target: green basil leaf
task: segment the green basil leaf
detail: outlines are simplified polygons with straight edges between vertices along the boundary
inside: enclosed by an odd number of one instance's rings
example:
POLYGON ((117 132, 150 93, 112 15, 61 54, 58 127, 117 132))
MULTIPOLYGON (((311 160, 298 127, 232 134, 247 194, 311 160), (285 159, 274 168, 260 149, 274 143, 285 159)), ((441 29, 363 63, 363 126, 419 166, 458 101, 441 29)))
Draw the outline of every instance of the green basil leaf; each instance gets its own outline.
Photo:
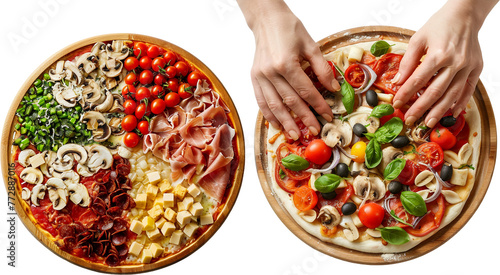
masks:
POLYGON ((309 162, 303 158, 299 156, 294 154, 290 154, 281 160, 282 163, 284 167, 290 170, 295 171, 300 171, 305 169, 309 167, 309 162))
POLYGON ((391 181, 397 178, 401 172, 404 168, 406 163, 406 160, 401 158, 397 158, 393 160, 385 167, 383 175, 385 179, 386 180, 391 181))
POLYGON ((342 101, 345 108, 348 114, 352 113, 353 111, 355 99, 355 92, 353 88, 345 79, 341 85, 341 89, 340 91, 342 95, 342 101))
POLYGON ((414 192, 410 191, 403 191, 402 193, 401 191, 400 199, 403 206, 406 211, 410 214, 416 216, 420 216, 418 217, 425 215, 427 212, 427 208, 423 198, 418 194, 414 192))
POLYGON ((315 189, 322 193, 329 193, 334 191, 339 185, 342 179, 341 177, 335 174, 327 174, 320 176, 314 183, 315 189))
POLYGON ((374 107, 369 117, 375 117, 380 118, 384 116, 390 115, 394 113, 394 109, 392 105, 388 104, 381 104, 374 107))
POLYGON ((389 43, 383 40, 381 40, 376 42, 371 46, 370 51, 374 56, 378 57, 387 53, 389 50, 391 46, 389 43))
POLYGON ((380 144, 379 143, 376 139, 371 139, 366 148, 365 155, 365 165, 370 169, 374 168, 379 165, 382 159, 383 155, 380 144))
POLYGON ((406 243, 411 240, 410 239, 409 234, 403 229, 397 226, 392 226, 394 227, 389 227, 377 228, 375 229, 381 232, 381 237, 390 244, 397 245, 401 245, 406 243))
POLYGON ((411 226, 413 226, 402 219, 400 218, 396 215, 394 210, 391 210, 390 215, 397 221, 406 225, 411 226))
POLYGON ((378 142, 382 144, 391 142, 393 140, 400 134, 404 127, 403 122, 399 117, 393 117, 375 132, 375 138, 378 142))

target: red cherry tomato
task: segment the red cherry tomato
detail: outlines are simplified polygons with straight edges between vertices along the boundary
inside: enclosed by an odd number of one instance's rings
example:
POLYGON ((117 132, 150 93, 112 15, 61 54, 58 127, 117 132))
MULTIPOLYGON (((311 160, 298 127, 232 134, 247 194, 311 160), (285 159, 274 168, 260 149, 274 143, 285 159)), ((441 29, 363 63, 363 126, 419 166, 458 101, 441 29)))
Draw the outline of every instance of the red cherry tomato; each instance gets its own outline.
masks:
POLYGON ((322 165, 326 163, 330 158, 332 154, 332 149, 321 139, 316 139, 312 141, 311 141, 306 148, 305 153, 305 158, 318 165, 322 165))
POLYGON ((188 64, 184 61, 179 61, 174 64, 176 65, 174 65, 177 70, 177 74, 181 76, 185 76, 188 75, 190 68, 188 64))
POLYGON ((442 126, 438 126, 431 131, 430 138, 431 141, 436 143, 444 150, 450 149, 456 145, 457 139, 448 128, 442 126))
POLYGON ((149 70, 144 70, 140 73, 139 78, 139 82, 144 85, 147 85, 153 82, 154 77, 153 73, 149 70))
POLYGON ((176 77, 177 73, 177 70, 175 66, 168 66, 165 70, 165 74, 168 78, 172 78, 176 77))
POLYGON ((167 105, 165 101, 162 99, 159 98, 154 100, 151 103, 151 112, 154 114, 158 114, 162 113, 166 109, 167 105))
POLYGON ((430 165, 434 168, 438 167, 440 165, 444 162, 444 154, 442 148, 435 142, 428 142, 421 145, 417 148, 417 150, 419 157, 419 162, 425 163, 430 165))
POLYGON ((193 87, 186 83, 181 83, 181 84, 178 89, 178 93, 181 98, 184 99, 191 97, 193 92, 193 87))
POLYGON ((162 85, 166 82, 166 78, 165 76, 161 74, 157 74, 154 79, 154 83, 157 85, 162 85))
POLYGON ((359 211, 358 216, 362 224, 369 228, 373 229, 377 227, 381 224, 383 220, 385 215, 385 211, 383 207, 376 203, 370 202, 372 203, 367 203, 360 207, 359 211))
POLYGON ((135 99, 135 96, 136 90, 135 86, 131 85, 125 85, 122 89, 122 95, 124 99, 135 99))
POLYGON ((124 66, 126 70, 131 71, 138 67, 139 65, 139 61, 136 57, 132 56, 129 56, 131 57, 127 57, 124 62, 124 66))
POLYGON ((152 64, 152 69, 157 72, 165 67, 166 64, 163 58, 161 57, 157 57, 153 59, 152 64))
POLYGON ((197 71, 192 71, 188 76, 187 80, 190 85, 196 87, 198 82, 202 77, 202 75, 201 73, 197 71))
POLYGON ((176 54, 170 51, 167 51, 164 55, 164 59, 165 61, 167 66, 173 66, 177 60, 177 58, 176 54))
POLYGON ((300 211, 307 211, 313 209, 316 205, 318 201, 318 197, 315 191, 311 189, 308 185, 303 185, 296 190, 293 195, 293 201, 296 208, 300 211))
POLYGON ((125 81, 126 84, 134 84, 134 83, 137 79, 137 77, 135 73, 133 72, 131 72, 127 74, 124 81, 125 81))
POLYGON ((181 98, 180 97, 177 93, 173 92, 169 92, 165 97, 165 102, 167 107, 173 107, 180 103, 181 98))
POLYGON ((121 125, 123 130, 130 132, 134 130, 136 128, 137 124, 137 118, 133 115, 126 115, 122 120, 121 125))
POLYGON ((138 58, 143 57, 147 55, 147 49, 148 49, 147 45, 141 42, 136 42, 134 45, 134 55, 138 58))
POLYGON ((151 69, 152 61, 152 59, 147 56, 143 56, 145 57, 141 57, 139 61, 139 65, 142 69, 147 70, 151 69))
POLYGON ((395 117, 399 117, 403 122, 405 121, 404 116, 405 114, 399 109, 395 109, 393 114, 381 117, 380 120, 380 125, 383 125, 392 118, 395 117))
POLYGON ((160 85, 154 85, 151 89, 151 96, 155 97, 156 98, 163 96, 163 87, 160 85))
POLYGON ((149 125, 148 121, 144 120, 140 121, 139 121, 137 125, 137 129, 144 135, 148 134, 149 132, 149 125))
POLYGON ((345 71, 344 75, 345 79, 352 87, 357 88, 361 87, 364 81, 365 77, 364 71, 363 70, 359 64, 351 64, 345 71))
POLYGON ((150 90, 146 87, 140 87, 137 91, 135 96, 136 98, 136 100, 141 101, 141 100, 149 98, 151 95, 151 94, 150 90))
POLYGON ((138 145, 140 139, 138 135, 134 132, 129 132, 125 134, 123 138, 123 142, 127 147, 132 148, 138 145))
POLYGON ((148 105, 147 107, 145 103, 139 103, 141 104, 137 105, 135 112, 135 115, 137 119, 141 119, 151 110, 148 110, 148 105))
POLYGON ((137 105, 135 101, 136 100, 128 99, 123 103, 124 111, 125 114, 130 115, 134 114, 137 105))
POLYGON ((179 88, 179 82, 177 78, 171 78, 173 79, 169 79, 167 83, 168 84, 167 87, 169 89, 173 92, 177 92, 179 88))
POLYGON ((159 50, 158 46, 154 45, 150 45, 147 49, 147 56, 151 58, 152 59, 156 58, 159 54, 159 50))

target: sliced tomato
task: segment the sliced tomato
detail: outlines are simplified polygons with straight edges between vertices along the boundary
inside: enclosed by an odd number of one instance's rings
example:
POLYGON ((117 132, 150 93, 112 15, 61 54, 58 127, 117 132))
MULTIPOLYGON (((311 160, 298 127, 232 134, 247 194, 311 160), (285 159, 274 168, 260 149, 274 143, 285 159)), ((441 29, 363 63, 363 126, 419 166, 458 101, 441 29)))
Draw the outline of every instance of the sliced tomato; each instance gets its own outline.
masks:
POLYGON ((307 185, 308 181, 309 180, 298 180, 290 179, 287 175, 282 172, 281 165, 276 160, 275 167, 275 178, 280 188, 287 192, 292 194, 300 187, 304 185, 307 185))
POLYGON ((376 62, 377 62, 377 58, 373 55, 370 53, 365 52, 363 55, 362 60, 361 58, 361 63, 365 64, 371 67, 373 67, 376 62))
MULTIPOLYGON (((303 145, 306 146, 313 140, 319 138, 319 136, 315 136, 311 134, 310 134, 309 130, 305 124, 299 119, 301 118, 295 118, 294 120, 296 124, 299 128, 301 134, 298 141, 303 145)), ((288 143, 292 143, 296 142, 286 133, 288 132, 284 132, 285 136, 286 139, 288 143)))
POLYGON ((400 63, 403 57, 402 55, 391 53, 387 53, 377 60, 372 67, 374 71, 377 75, 377 79, 373 85, 385 92, 385 93, 396 94, 400 87, 400 85, 395 85, 392 81, 394 77, 398 72, 400 63))
POLYGON ((322 196, 318 196, 318 205, 320 208, 326 205, 329 205, 334 207, 340 212, 338 213, 342 213, 341 209, 342 207, 349 199, 354 193, 354 189, 352 185, 350 184, 346 184, 348 185, 344 188, 339 190, 335 190, 337 193, 336 197, 332 199, 328 200, 324 199, 322 196))
POLYGON ((406 160, 406 162, 405 166, 399 175, 398 178, 401 183, 407 185, 413 185, 416 177, 419 173, 420 172, 417 165, 411 160, 406 160))
POLYGON ((307 185, 303 185, 296 190, 293 195, 293 199, 294 205, 299 211, 307 211, 313 209, 316 205, 318 201, 318 197, 315 191, 312 189, 307 185))
POLYGON ((457 136, 462 130, 465 126, 466 122, 464 117, 464 113, 466 112, 462 112, 457 118, 455 124, 449 127, 447 127, 453 135, 457 136))
POLYGON ((443 196, 444 195, 440 195, 436 200, 432 202, 427 204, 427 209, 431 210, 418 222, 415 228, 409 227, 404 228, 408 233, 414 236, 422 237, 437 229, 440 225, 444 216, 445 211, 446 207, 445 200, 443 196))
POLYGON ((428 164, 435 168, 441 165, 444 161, 444 154, 442 148, 435 142, 428 142, 421 145, 417 148, 418 155, 418 161, 423 163, 428 164))
POLYGON ((283 143, 276 149, 278 163, 281 169, 290 179, 297 180, 301 180, 308 179, 311 174, 305 171, 306 169, 299 171, 293 171, 288 169, 284 167, 281 161, 282 159, 290 154, 294 154, 303 158, 306 147, 302 145, 298 145, 295 143, 293 144, 283 143))
POLYGON ((392 118, 395 117, 399 117, 403 122, 405 121, 404 116, 405 115, 403 111, 399 109, 395 109, 393 113, 390 115, 384 116, 380 118, 380 123, 381 127, 383 125, 392 118))
POLYGON ((363 70, 359 64, 351 64, 345 71, 344 75, 345 79, 351 86, 355 88, 359 88, 363 83, 365 79, 365 75, 363 70))

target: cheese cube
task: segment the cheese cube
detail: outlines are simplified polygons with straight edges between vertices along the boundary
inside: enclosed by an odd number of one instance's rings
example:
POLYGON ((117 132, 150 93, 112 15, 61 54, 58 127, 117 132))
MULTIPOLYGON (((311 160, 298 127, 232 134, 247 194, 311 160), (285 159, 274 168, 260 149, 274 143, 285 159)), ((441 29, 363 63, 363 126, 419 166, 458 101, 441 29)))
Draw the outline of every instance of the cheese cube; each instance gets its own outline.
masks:
POLYGON ((141 233, 142 233, 144 227, 142 223, 143 222, 141 222, 137 220, 133 220, 131 223, 130 230, 131 231, 139 235, 141 233))
POLYGON ((153 172, 151 172, 147 173, 147 177, 150 184, 155 184, 155 185, 161 181, 161 177, 159 172, 155 171, 153 172))
POLYGON ((145 194, 137 194, 135 201, 136 205, 136 208, 143 209, 145 209, 147 200, 147 195, 145 194))
POLYGON ((201 226, 206 225, 213 224, 214 220, 213 222, 213 216, 210 214, 205 214, 207 215, 202 215, 200 218, 200 224, 201 226))
POLYGON ((139 235, 138 235, 135 241, 139 243, 144 245, 146 242, 148 238, 147 237, 145 234, 141 234, 139 235))
POLYGON ((152 243, 149 249, 151 251, 153 259, 154 258, 156 258, 162 255, 164 251, 164 248, 160 245, 157 243, 152 243))
POLYGON ((46 163, 44 157, 45 153, 39 153, 29 158, 29 160, 28 160, 31 166, 31 167, 36 168, 46 163))
POLYGON ((149 249, 145 249, 142 251, 141 262, 144 263, 148 263, 150 262, 152 258, 152 254, 150 250, 149 249))
POLYGON ((152 230, 155 228, 155 221, 152 217, 148 216, 145 216, 142 221, 143 226, 144 226, 143 230, 147 231, 152 230))
POLYGON ((170 236, 175 230, 176 228, 175 224, 174 224, 171 222, 166 222, 163 225, 162 229, 161 227, 161 233, 166 237, 170 236))
POLYGON ((163 209, 161 205, 156 204, 155 206, 148 211, 149 216, 153 219, 155 220, 159 218, 159 217, 163 215, 163 209))
POLYGON ((164 208, 174 207, 175 203, 175 197, 173 193, 164 193, 163 196, 163 204, 164 208))
POLYGON ((165 208, 164 216, 167 220, 173 222, 175 219, 177 214, 173 209, 169 208, 167 208, 166 210, 165 208))
POLYGON ((158 186, 159 188, 162 193, 171 192, 173 189, 169 181, 168 180, 164 180, 162 181, 158 184, 158 186))
POLYGON ((178 202, 177 205, 177 210, 178 212, 187 210, 189 209, 186 209, 183 202, 178 202))
POLYGON ((172 234, 170 238, 170 243, 175 245, 179 245, 180 244, 183 233, 181 230, 175 230, 172 234))
POLYGON ((184 210, 184 211, 179 212, 176 219, 180 226, 183 227, 191 221, 191 217, 192 217, 191 213, 188 213, 190 212, 184 210))
POLYGON ((201 192, 201 191, 195 184, 191 184, 187 189, 188 193, 193 197, 197 197, 201 192))
POLYGON ((151 241, 155 241, 159 239, 162 235, 158 228, 153 228, 155 229, 146 231, 146 233, 148 237, 151 241))
POLYGON ((193 197, 185 197, 183 201, 182 202, 184 206, 184 209, 187 210, 193 205, 194 201, 193 197))
POLYGON ((159 189, 156 185, 150 184, 149 184, 146 190, 146 192, 148 200, 155 200, 157 194, 159 189))
POLYGON ((178 198, 180 200, 184 199, 185 196, 187 192, 187 189, 180 184, 176 185, 173 191, 174 194, 176 198, 178 198))
POLYGON ((131 245, 129 249, 129 254, 136 256, 138 256, 141 252, 143 248, 143 245, 135 241, 131 244, 131 245))
POLYGON ((164 217, 162 217, 156 221, 155 224, 157 228, 162 228, 162 226, 163 226, 165 222, 167 222, 164 217))
POLYGON ((186 225, 183 231, 186 236, 190 237, 195 233, 198 228, 198 225, 194 223, 188 223, 190 224, 186 225))
POLYGON ((194 216, 196 217, 201 215, 203 212, 203 207, 200 202, 196 202, 189 208, 189 212, 194 216))

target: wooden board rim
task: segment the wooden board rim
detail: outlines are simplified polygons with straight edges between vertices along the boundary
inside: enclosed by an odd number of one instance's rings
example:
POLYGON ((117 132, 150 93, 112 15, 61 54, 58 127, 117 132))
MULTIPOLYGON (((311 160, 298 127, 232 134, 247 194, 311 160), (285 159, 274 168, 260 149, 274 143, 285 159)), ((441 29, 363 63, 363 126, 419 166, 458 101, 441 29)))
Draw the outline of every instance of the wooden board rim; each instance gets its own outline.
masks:
MULTIPOLYGON (((100 41, 123 40, 140 41, 155 44, 174 51, 179 54, 204 73, 211 82, 213 88, 221 97, 231 111, 230 115, 236 135, 236 143, 239 154, 239 163, 234 175, 232 185, 227 196, 226 202, 214 224, 195 241, 184 248, 179 252, 162 259, 154 263, 143 265, 127 265, 115 267, 110 267, 102 264, 92 263, 61 250, 41 232, 36 227, 29 218, 26 211, 19 202, 15 204, 16 211, 21 221, 32 235, 51 251, 62 258, 79 266, 95 271, 110 273, 137 273, 150 271, 168 266, 188 257, 208 241, 222 225, 231 211, 239 194, 243 177, 245 162, 244 134, 238 112, 229 94, 221 82, 205 64, 193 55, 179 46, 158 38, 141 34, 123 33, 110 33, 86 38, 70 45, 60 50, 51 56, 34 70, 21 87, 15 97, 7 114, 2 132, 1 145, 3 153, 0 160, 3 178, 7 192, 9 192, 9 174, 10 150, 12 143, 11 135, 16 110, 24 95, 35 80, 48 68, 59 60, 81 48, 100 41)), ((16 200, 21 202, 20 191, 16 183, 16 200)))
MULTIPOLYGON (((482 82, 479 80, 473 95, 480 110, 482 135, 480 159, 476 171, 475 185, 466 203, 459 216, 444 228, 414 248, 404 253, 398 253, 399 257, 392 261, 383 260, 381 253, 365 253, 323 242, 308 233, 298 225, 274 195, 271 185, 270 177, 267 173, 267 129, 264 117, 261 112, 258 113, 255 127, 254 146, 256 166, 260 183, 267 200, 274 212, 290 231, 309 246, 323 253, 338 259, 358 264, 379 265, 399 263, 420 257, 439 247, 454 236, 470 219, 481 203, 490 184, 496 160, 497 142, 497 132, 494 114, 490 100, 482 82)), ((337 48, 361 42, 372 41, 386 38, 391 39, 398 39, 403 42, 408 42, 410 38, 415 32, 410 30, 389 26, 365 26, 342 31, 329 36, 318 42, 323 53, 327 53, 337 48), (365 37, 366 40, 359 41, 359 37, 365 37)))

